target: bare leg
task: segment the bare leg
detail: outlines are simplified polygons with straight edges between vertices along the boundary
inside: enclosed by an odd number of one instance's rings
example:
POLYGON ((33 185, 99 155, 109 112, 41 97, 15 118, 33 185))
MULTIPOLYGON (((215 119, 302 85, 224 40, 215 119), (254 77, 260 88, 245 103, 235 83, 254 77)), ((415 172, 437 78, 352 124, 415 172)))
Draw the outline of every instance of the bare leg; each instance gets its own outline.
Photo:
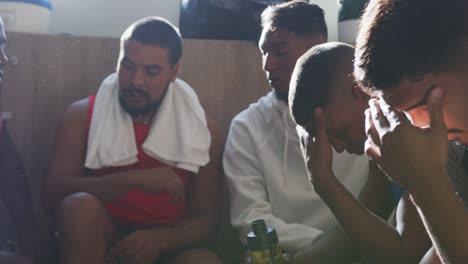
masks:
POLYGON ((76 193, 63 199, 59 205, 56 212, 56 217, 59 228, 60 235, 59 239, 60 253, 60 264, 81 264, 85 263, 90 264, 102 264, 106 263, 107 252, 110 245, 116 238, 116 232, 111 217, 107 214, 106 210, 101 201, 94 196, 87 193, 76 193))

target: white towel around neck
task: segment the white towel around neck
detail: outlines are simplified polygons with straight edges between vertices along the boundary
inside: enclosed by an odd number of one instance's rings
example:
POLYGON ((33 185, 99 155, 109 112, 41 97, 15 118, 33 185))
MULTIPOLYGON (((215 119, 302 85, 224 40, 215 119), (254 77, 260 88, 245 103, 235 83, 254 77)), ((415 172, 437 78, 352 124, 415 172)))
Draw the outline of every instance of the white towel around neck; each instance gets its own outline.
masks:
MULTIPOLYGON (((211 142, 211 136, 207 126, 205 114, 196 94, 190 86, 180 79, 176 79, 170 86, 152 122, 149 133, 142 147, 146 154, 168 165, 197 173, 200 166, 206 165, 209 161, 209 150, 211 142)), ((103 81, 97 93, 96 97, 89 131, 85 167, 92 169, 97 169, 114 166, 122 166, 134 164, 138 161, 138 152, 136 144, 132 118, 120 105, 118 94, 119 86, 118 74, 113 73, 103 81)))

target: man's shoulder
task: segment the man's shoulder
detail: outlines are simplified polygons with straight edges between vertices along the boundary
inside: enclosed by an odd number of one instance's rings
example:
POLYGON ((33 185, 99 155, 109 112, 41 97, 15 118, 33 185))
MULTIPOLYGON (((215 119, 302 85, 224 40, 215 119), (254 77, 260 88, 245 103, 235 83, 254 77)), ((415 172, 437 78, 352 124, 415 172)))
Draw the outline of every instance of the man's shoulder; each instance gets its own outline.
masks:
POLYGON ((69 122, 79 122, 83 124, 87 124, 88 122, 88 114, 89 100, 90 99, 86 98, 74 102, 69 105, 66 110, 64 115, 63 120, 69 122))
POLYGON ((232 123, 233 125, 238 124, 243 124, 249 126, 255 125, 257 126, 265 123, 271 113, 272 108, 273 108, 272 104, 268 104, 267 95, 261 97, 258 101, 251 104, 245 109, 235 116, 232 123))
POLYGON ((71 103, 68 107, 68 108, 73 110, 76 111, 87 111, 89 106, 89 98, 85 98, 71 103))

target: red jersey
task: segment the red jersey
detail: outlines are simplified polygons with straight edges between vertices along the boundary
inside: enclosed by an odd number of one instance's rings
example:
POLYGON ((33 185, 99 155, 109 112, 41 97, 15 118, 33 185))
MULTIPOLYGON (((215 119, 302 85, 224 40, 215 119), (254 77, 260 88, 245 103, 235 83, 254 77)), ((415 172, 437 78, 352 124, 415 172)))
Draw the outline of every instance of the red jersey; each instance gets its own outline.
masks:
MULTIPOLYGON (((135 226, 168 225, 174 224, 184 218, 187 205, 185 200, 180 200, 175 203, 168 192, 160 192, 156 193, 143 191, 138 189, 134 189, 118 197, 113 202, 107 202, 105 205, 109 214, 120 224, 135 226)), ((111 167, 97 170, 92 170, 92 175, 98 177, 124 171, 139 169, 147 169, 169 166, 149 156, 143 151, 142 146, 149 132, 150 125, 141 125, 133 124, 136 144, 138 151, 138 162, 134 164, 126 166, 111 167)), ((187 190, 188 186, 190 172, 188 171, 172 167, 172 168, 181 179, 184 185, 184 189, 187 190)), ((95 96, 89 96, 88 119, 88 128, 90 127, 95 100, 95 96)))

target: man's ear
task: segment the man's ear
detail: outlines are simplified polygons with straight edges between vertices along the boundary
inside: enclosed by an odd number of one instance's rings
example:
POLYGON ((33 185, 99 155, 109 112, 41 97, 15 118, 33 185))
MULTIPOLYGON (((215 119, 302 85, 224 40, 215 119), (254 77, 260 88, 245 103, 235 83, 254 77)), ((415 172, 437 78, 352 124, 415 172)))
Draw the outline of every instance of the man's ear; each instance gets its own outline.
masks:
POLYGON ((176 79, 180 69, 181 65, 182 64, 178 63, 173 66, 172 65, 171 72, 171 78, 171 82, 175 81, 175 79, 176 79))
POLYGON ((367 103, 369 101, 370 97, 370 96, 361 89, 358 84, 354 83, 353 82, 352 89, 352 93, 355 98, 359 100, 363 101, 367 103))
MULTIPOLYGON (((315 117, 314 111, 315 113, 315 109, 311 109, 311 110, 307 119, 307 121, 304 125, 304 129, 312 136, 315 136, 316 132, 315 117)), ((323 112, 324 115, 326 115, 326 110, 323 108, 321 108, 323 112)))

